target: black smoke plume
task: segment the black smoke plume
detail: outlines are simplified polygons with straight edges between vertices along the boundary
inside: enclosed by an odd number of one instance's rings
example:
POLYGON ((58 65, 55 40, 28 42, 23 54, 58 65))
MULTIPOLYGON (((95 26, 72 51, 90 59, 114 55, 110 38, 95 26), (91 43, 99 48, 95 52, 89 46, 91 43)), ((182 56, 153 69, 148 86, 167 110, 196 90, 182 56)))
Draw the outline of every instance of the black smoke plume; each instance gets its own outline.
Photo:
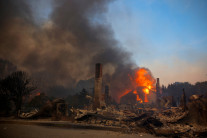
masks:
MULTIPOLYGON (((56 86, 62 89, 71 89, 81 80, 86 80, 94 77, 94 69, 97 62, 102 63, 104 67, 103 72, 105 77, 104 79, 106 83, 110 83, 110 85, 112 96, 114 96, 120 91, 118 90, 123 88, 127 85, 126 78, 128 73, 135 67, 130 58, 130 53, 126 52, 114 38, 112 29, 105 19, 104 14, 107 10, 107 7, 111 0, 56 0, 52 1, 53 10, 48 21, 41 25, 35 23, 34 15, 31 8, 26 0, 1 0, 0 5, 0 58, 8 60, 18 66, 18 68, 28 72, 38 81, 40 90, 50 93, 50 89, 56 86)), ((66 93, 67 96, 70 93, 66 93)))

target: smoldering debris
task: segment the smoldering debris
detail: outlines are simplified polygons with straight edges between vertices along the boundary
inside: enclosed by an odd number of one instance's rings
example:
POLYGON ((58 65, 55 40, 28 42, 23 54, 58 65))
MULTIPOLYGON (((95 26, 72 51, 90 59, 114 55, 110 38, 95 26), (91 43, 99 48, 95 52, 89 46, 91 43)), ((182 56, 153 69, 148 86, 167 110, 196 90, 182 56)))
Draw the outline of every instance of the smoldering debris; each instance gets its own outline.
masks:
POLYGON ((114 127, 124 133, 141 133, 139 132, 149 133, 157 136, 176 137, 201 137, 206 136, 207 129, 206 116, 205 117, 206 109, 206 98, 200 97, 195 99, 196 96, 192 96, 191 101, 187 105, 188 108, 185 110, 181 107, 176 107, 160 108, 160 109, 152 107, 137 108, 131 109, 122 109, 116 106, 112 105, 107 106, 105 109, 99 109, 95 110, 87 109, 77 109, 72 107, 68 108, 67 103, 62 99, 56 99, 52 102, 42 108, 39 112, 35 111, 31 112, 30 114, 26 113, 21 114, 21 118, 27 118, 34 119, 35 115, 32 118, 31 115, 32 113, 38 115, 38 119, 39 118, 43 117, 45 113, 49 113, 50 116, 52 116, 51 120, 66 120, 73 123, 77 125, 90 124, 92 129, 92 126, 101 126, 113 128, 114 127), (200 104, 202 106, 196 106, 200 104), (142 112, 138 112, 139 109, 142 112))
MULTIPOLYGON (((133 133, 142 132, 149 133, 153 134, 157 136, 176 137, 199 137, 206 136, 207 128, 206 119, 206 115, 205 118, 201 112, 206 112, 206 106, 200 106, 200 113, 194 109, 197 107, 192 107, 193 101, 187 104, 189 110, 185 110, 181 107, 173 107, 165 109, 165 108, 161 109, 151 108, 143 108, 141 113, 134 112, 139 109, 131 110, 118 110, 113 107, 109 107, 104 110, 98 110, 95 112, 88 112, 87 110, 81 111, 77 117, 75 122, 80 124, 84 123, 91 124, 109 126, 114 126, 122 128, 126 128, 122 131, 129 133, 133 133), (196 118, 200 120, 203 120, 203 124, 199 121, 192 121, 196 118), (200 117, 195 117, 197 115, 200 117), (194 114, 194 116, 191 115, 194 114)), ((203 99, 198 101, 203 103, 203 99)))
POLYGON ((52 101, 47 101, 47 103, 39 109, 34 109, 31 111, 27 113, 22 112, 22 113, 19 114, 19 117, 22 119, 35 119, 39 118, 52 117, 53 120, 60 120, 62 116, 68 116, 68 112, 67 108, 68 110, 67 104, 66 104, 64 99, 58 98, 59 99, 55 99, 52 101))

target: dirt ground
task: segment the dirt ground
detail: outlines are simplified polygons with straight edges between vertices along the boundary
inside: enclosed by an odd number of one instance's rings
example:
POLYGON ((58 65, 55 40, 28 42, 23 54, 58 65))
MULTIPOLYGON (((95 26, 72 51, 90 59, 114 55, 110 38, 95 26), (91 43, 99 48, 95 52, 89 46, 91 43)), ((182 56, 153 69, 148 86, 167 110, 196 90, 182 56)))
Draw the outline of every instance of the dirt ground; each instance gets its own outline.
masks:
POLYGON ((155 138, 155 136, 148 134, 143 133, 135 134, 124 134, 119 132, 107 131, 100 130, 82 129, 71 129, 61 128, 49 127, 32 125, 12 124, 0 124, 0 137, 3 138, 98 138, 117 138, 115 137, 124 138, 133 138, 137 137, 146 138, 155 138))

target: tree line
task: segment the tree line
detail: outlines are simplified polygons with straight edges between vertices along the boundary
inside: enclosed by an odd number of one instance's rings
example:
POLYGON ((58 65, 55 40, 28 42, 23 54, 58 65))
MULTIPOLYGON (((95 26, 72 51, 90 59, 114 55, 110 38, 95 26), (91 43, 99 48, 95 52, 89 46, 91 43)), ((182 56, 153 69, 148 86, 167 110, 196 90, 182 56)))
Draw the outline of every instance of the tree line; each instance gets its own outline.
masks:
POLYGON ((195 85, 188 83, 190 82, 176 82, 168 85, 167 87, 163 86, 162 85, 161 91, 162 89, 162 96, 173 96, 175 100, 180 100, 180 98, 183 93, 183 88, 185 91, 186 97, 187 99, 185 100, 188 100, 190 96, 195 95, 202 95, 206 97, 207 95, 207 81, 203 81, 205 82, 198 82, 194 84, 195 85))

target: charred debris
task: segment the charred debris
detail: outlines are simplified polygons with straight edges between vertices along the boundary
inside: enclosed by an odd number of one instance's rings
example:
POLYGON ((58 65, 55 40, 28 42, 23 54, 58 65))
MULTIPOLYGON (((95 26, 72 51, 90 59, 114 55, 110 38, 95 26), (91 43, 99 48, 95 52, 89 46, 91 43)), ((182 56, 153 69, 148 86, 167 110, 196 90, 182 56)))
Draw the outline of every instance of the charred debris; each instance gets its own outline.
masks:
POLYGON ((89 95, 84 88, 78 98, 83 98, 82 103, 84 106, 74 107, 68 104, 66 100, 60 98, 58 99, 47 99, 45 95, 39 94, 43 97, 38 101, 48 101, 43 104, 36 109, 30 110, 23 108, 21 112, 19 112, 18 117, 22 119, 28 119, 51 118, 51 120, 63 120, 71 122, 77 124, 88 124, 96 126, 116 127, 120 129, 123 133, 134 133, 143 132, 153 134, 157 136, 176 137, 203 137, 207 136, 207 100, 206 96, 198 95, 191 95, 190 98, 187 98, 185 89, 183 89, 181 97, 176 99, 172 96, 167 96, 163 94, 163 90, 160 86, 160 81, 157 77, 156 84, 156 97, 154 102, 142 102, 138 101, 135 103, 125 103, 119 104, 115 102, 112 99, 110 95, 110 85, 102 86, 102 64, 97 63, 95 67, 95 82, 93 91, 93 95, 89 95), (85 103, 83 99, 87 99, 85 103))

